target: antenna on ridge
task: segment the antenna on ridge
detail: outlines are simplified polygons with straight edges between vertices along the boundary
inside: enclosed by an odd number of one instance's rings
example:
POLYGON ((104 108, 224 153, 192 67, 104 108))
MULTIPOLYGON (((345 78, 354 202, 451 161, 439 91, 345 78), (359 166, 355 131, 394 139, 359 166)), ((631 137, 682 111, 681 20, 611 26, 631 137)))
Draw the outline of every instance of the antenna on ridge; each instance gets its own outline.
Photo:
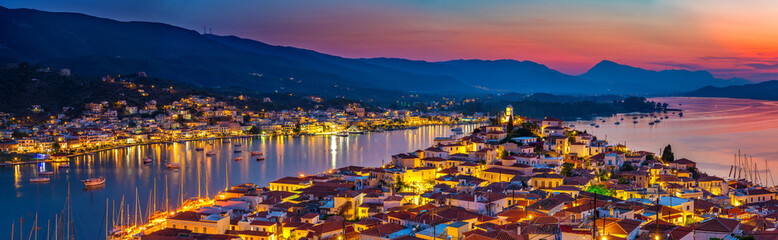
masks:
POLYGON ((206 26, 203 26, 203 34, 207 34, 206 30, 206 26))

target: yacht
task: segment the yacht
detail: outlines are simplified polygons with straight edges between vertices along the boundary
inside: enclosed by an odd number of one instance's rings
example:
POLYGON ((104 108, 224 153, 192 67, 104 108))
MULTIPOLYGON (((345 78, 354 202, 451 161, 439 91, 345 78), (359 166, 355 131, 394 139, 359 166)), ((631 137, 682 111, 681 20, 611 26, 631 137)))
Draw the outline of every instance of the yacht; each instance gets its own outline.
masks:
POLYGON ((344 132, 338 132, 340 133, 336 133, 335 136, 344 137, 348 137, 348 133, 344 132))
POLYGON ((87 187, 91 186, 95 186, 104 185, 106 179, 103 177, 99 177, 97 178, 89 178, 82 180, 87 187))

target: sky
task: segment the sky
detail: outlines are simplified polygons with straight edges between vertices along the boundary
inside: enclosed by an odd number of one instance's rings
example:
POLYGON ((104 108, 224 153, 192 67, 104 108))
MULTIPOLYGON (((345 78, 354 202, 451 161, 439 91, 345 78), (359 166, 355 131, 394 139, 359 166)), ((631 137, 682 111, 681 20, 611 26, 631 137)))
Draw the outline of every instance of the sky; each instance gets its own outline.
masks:
POLYGON ((709 71, 719 78, 743 77, 753 81, 778 80, 778 1, 757 0, 735 1, 712 0, 700 1, 669 0, 665 1, 635 0, 568 1, 548 0, 539 1, 509 0, 477 1, 461 0, 401 0, 383 1, 361 0, 304 1, 300 0, 218 0, 5 0, 0 5, 9 8, 30 8, 48 11, 75 12, 125 21, 147 21, 160 22, 200 31, 205 27, 218 35, 234 35, 275 45, 292 46, 352 58, 392 57, 433 61, 460 59, 510 59, 535 61, 568 74, 579 75, 603 59, 653 70, 681 69, 709 71))

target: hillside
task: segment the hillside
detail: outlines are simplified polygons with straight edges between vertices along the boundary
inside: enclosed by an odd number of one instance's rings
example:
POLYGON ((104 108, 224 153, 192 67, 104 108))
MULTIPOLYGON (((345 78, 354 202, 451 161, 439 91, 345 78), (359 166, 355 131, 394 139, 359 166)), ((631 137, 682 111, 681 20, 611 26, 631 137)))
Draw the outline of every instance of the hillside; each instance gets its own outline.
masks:
POLYGON ((723 87, 707 86, 685 94, 682 96, 703 97, 715 97, 738 98, 749 99, 772 100, 778 101, 778 80, 774 80, 751 84, 742 85, 723 87))
POLYGON ((709 72, 680 70, 652 71, 606 61, 601 62, 581 76, 568 75, 533 61, 499 60, 459 60, 432 62, 392 58, 350 59, 298 48, 275 46, 252 40, 233 36, 215 36, 161 23, 141 22, 124 22, 74 13, 59 13, 25 9, 8 9, 0 7, 0 59, 0 63, 15 62, 39 63, 52 68, 70 68, 74 74, 97 76, 144 71, 150 76, 199 86, 237 90, 256 93, 286 92, 361 99, 373 99, 391 97, 399 93, 466 94, 490 92, 547 93, 584 95, 599 94, 664 94, 690 91, 705 86, 724 86, 749 83, 741 79, 716 79, 709 72))
POLYGON ((434 91, 461 90, 463 85, 456 80, 414 75, 395 71, 390 73, 370 70, 348 75, 355 67, 330 67, 318 65, 323 62, 310 54, 299 55, 297 50, 283 51, 268 51, 269 56, 256 45, 245 45, 240 48, 217 41, 215 37, 202 35, 194 31, 159 23, 139 22, 123 22, 73 13, 56 13, 25 9, 0 9, 0 45, 0 56, 27 62, 39 63, 56 68, 70 68, 75 73, 98 76, 118 73, 143 71, 152 76, 203 86, 228 87, 240 87, 250 90, 296 92, 338 95, 378 88, 391 90, 434 91))

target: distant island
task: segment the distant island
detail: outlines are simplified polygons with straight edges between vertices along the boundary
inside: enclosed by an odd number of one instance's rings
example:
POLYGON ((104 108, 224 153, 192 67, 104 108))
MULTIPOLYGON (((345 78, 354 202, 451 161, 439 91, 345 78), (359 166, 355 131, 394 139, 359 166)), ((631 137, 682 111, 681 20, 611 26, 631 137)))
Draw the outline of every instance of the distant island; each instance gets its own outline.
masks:
POLYGON ((778 100, 778 80, 774 80, 751 84, 733 86, 723 87, 708 86, 682 95, 684 96, 699 97, 715 97, 736 98, 747 99, 770 100, 778 100))

